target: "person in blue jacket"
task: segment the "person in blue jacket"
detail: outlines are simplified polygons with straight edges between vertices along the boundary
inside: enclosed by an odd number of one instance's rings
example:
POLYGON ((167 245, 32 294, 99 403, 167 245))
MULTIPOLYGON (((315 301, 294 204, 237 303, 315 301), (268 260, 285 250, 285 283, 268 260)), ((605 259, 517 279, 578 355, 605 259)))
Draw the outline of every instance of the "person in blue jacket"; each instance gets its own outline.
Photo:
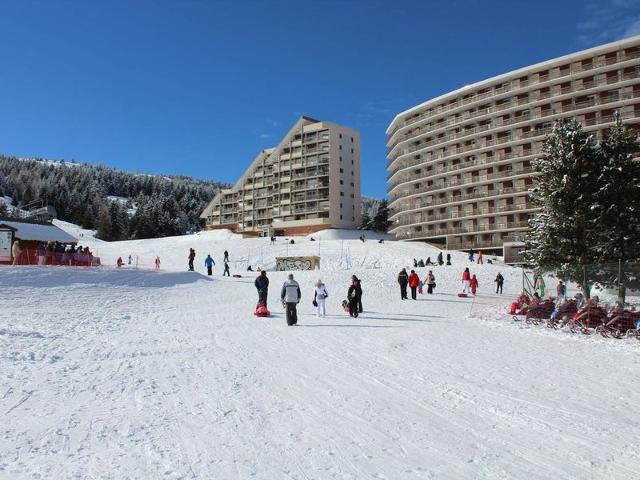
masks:
POLYGON ((215 263, 210 254, 206 257, 206 258, 204 262, 206 269, 207 267, 207 272, 210 277, 212 274, 212 268, 215 264, 215 263))

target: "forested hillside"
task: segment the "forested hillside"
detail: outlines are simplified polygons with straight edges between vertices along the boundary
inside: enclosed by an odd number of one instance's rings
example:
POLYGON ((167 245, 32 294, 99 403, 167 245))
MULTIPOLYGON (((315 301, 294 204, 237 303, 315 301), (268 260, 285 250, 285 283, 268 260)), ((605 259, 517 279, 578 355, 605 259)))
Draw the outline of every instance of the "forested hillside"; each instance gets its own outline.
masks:
MULTIPOLYGON (((204 181, 185 176, 145 175, 121 171, 99 165, 69 163, 37 159, 21 159, 0 155, 0 197, 11 197, 13 206, 18 207, 26 205, 37 199, 55 207, 60 219, 78 224, 85 228, 97 229, 99 238, 106 240, 115 240, 158 237, 177 235, 200 228, 199 215, 218 190, 226 185, 219 182, 204 181)), ((0 215, 11 215, 11 207, 0 215)))

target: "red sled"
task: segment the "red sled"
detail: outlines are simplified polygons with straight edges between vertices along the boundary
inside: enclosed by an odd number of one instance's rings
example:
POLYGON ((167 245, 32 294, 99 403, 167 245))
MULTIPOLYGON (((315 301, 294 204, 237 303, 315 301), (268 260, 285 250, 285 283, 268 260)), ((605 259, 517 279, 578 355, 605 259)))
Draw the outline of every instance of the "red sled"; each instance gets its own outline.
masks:
POLYGON ((270 317, 270 311, 263 305, 259 305, 257 309, 255 310, 254 315, 258 317, 270 317))
POLYGON ((465 293, 458 293, 457 296, 461 298, 466 298, 469 296, 465 293))

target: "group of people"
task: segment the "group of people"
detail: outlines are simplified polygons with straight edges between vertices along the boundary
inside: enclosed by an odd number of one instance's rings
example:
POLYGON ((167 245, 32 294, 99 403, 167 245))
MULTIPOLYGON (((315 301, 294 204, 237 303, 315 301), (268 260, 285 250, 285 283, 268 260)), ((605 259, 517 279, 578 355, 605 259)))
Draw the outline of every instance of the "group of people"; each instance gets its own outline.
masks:
POLYGON ((402 300, 408 299, 407 291, 407 287, 409 287, 411 291, 411 296, 413 300, 417 300, 417 293, 422 293, 423 284, 427 286, 427 293, 432 295, 436 285, 435 276, 430 269, 423 283, 417 274, 414 270, 411 270, 410 274, 407 273, 406 268, 403 268, 398 275, 397 280, 400 287, 401 299, 402 300))
MULTIPOLYGON (((437 263, 432 261, 431 257, 427 257, 427 260, 425 261, 421 259, 419 260, 413 259, 413 268, 420 268, 428 266, 435 266, 437 265, 441 266, 445 264, 444 259, 443 253, 439 252, 437 259, 437 263)), ((451 266, 451 254, 447 252, 446 259, 446 265, 451 266)))
MULTIPOLYGON (((77 246, 72 244, 67 244, 56 241, 40 242, 35 253, 35 259, 38 265, 89 266, 93 264, 93 254, 88 247, 77 246)), ((12 258, 12 265, 32 264, 34 257, 29 258, 29 251, 22 248, 20 240, 16 239, 13 243, 11 248, 12 258)))
MULTIPOLYGON (((301 291, 298 283, 294 278, 294 276, 291 272, 282 286, 280 293, 280 299, 286 311, 286 318, 288 326, 297 324, 297 306, 301 300, 301 291)), ((350 317, 356 317, 363 312, 361 280, 353 275, 347 291, 347 306, 350 317)), ((326 300, 329 295, 328 288, 319 278, 314 285, 312 304, 315 307, 316 317, 324 317, 326 314, 326 300)), ((262 270, 254 282, 258 295, 258 303, 255 310, 267 308, 268 298, 269 279, 265 270, 262 270)))
MULTIPOLYGON (((211 255, 212 254, 208 254, 204 261, 204 265, 207 270, 207 276, 213 276, 213 268, 216 264, 211 255)), ((229 259, 229 254, 227 250, 225 250, 223 256, 223 261, 224 265, 223 276, 230 276, 229 259)), ((190 248, 188 258, 188 271, 194 271, 194 263, 196 255, 195 249, 190 248)))

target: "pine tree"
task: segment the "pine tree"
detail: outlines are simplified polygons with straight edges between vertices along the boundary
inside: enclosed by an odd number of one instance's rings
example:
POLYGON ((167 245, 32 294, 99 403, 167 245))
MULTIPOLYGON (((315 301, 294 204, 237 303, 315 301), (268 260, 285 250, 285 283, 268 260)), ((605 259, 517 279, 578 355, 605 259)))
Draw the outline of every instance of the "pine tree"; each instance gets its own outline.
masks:
POLYGON ((382 200, 379 205, 377 212, 373 219, 372 224, 372 230, 379 232, 386 232, 389 227, 391 222, 390 223, 388 219, 389 215, 389 211, 388 204, 387 200, 382 200))
POLYGON ((362 215, 362 220, 360 229, 363 230, 370 230, 371 226, 371 219, 368 214, 369 213, 364 212, 362 215))
POLYGON ((569 279, 587 283, 586 266, 598 258, 598 244, 600 233, 597 219, 593 212, 597 204, 598 182, 601 166, 596 142, 593 136, 583 131, 581 124, 575 119, 557 121, 544 144, 543 156, 532 163, 535 171, 541 175, 536 178, 535 188, 531 192, 532 202, 542 210, 530 221, 531 231, 527 238, 525 257, 530 263, 542 270, 562 270, 569 279))
POLYGON ((108 209, 104 206, 102 206, 99 211, 98 215, 97 224, 97 231, 96 236, 100 239, 109 241, 113 239, 111 217, 108 209))
POLYGON ((640 146, 637 133, 625 127, 617 114, 616 124, 600 144, 599 152, 602 159, 601 173, 599 179, 598 203, 594 211, 602 228, 599 244, 600 256, 612 260, 620 261, 636 260, 640 258, 640 163, 633 158, 640 156, 640 146))

